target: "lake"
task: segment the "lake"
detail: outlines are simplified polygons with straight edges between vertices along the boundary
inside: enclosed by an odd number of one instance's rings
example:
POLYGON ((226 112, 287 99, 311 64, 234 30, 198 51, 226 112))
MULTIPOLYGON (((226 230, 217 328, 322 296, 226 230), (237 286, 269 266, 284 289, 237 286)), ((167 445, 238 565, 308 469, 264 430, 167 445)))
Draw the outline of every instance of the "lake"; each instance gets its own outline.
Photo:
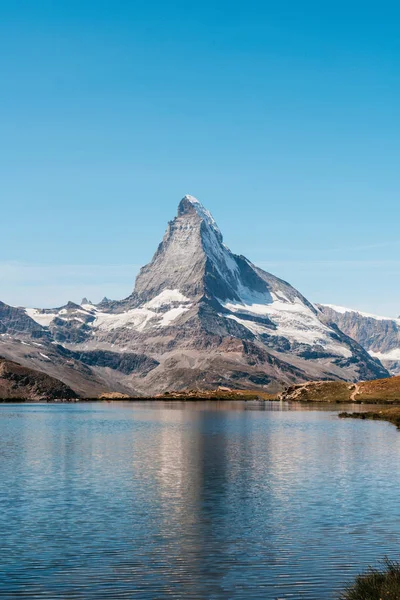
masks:
POLYGON ((323 600, 337 597, 338 591, 362 569, 386 555, 400 557, 400 433, 389 423, 337 418, 337 413, 323 407, 286 406, 269 402, 139 403, 116 402, 79 404, 0 404, 0 598, 125 599, 302 599, 323 600))

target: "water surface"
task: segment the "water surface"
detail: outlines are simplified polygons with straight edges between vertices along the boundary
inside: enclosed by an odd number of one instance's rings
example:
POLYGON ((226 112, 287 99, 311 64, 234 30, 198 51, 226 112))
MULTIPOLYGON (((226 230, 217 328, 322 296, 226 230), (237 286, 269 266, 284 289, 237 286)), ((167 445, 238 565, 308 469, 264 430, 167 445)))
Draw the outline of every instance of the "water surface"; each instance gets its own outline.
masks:
POLYGON ((400 556, 400 433, 389 423, 339 419, 333 410, 291 410, 276 403, 112 403, 0 405, 0 598, 122 599, 302 599, 323 600, 337 597, 338 590, 361 569, 385 555, 400 556))

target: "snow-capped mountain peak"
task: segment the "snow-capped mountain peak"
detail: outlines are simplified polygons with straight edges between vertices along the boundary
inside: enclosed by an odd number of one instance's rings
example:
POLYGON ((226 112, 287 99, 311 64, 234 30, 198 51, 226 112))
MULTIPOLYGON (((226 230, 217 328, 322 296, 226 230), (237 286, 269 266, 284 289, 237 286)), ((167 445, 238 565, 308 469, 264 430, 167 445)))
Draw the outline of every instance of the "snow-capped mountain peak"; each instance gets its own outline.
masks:
POLYGON ((177 289, 186 296, 191 298, 221 294, 227 298, 238 299, 236 292, 239 270, 236 258, 224 244, 222 235, 211 213, 193 196, 187 195, 179 202, 177 216, 169 223, 163 239, 150 263, 141 269, 136 281, 134 292, 132 296, 133 301, 146 302, 166 289, 177 289), (211 285, 212 291, 208 289, 211 285))
POLYGON ((211 228, 220 236, 222 237, 221 233, 212 215, 209 210, 204 207, 197 198, 191 195, 187 194, 182 199, 179 204, 178 209, 178 217, 184 214, 190 210, 194 210, 205 223, 211 228))
POLYGON ((338 379, 351 380, 385 377, 388 372, 360 346, 327 321, 321 308, 313 306, 305 297, 288 283, 259 268, 243 256, 234 254, 224 245, 222 235, 211 213, 193 196, 187 195, 179 202, 177 216, 168 224, 164 237, 151 261, 140 270, 133 293, 122 301, 103 301, 97 306, 85 302, 80 305, 69 303, 58 309, 26 309, 18 313, 0 305, 0 323, 5 333, 25 330, 46 340, 47 344, 58 344, 74 356, 99 369, 98 374, 144 393, 196 386, 201 388, 228 385, 235 387, 263 386, 273 390, 284 384, 312 379, 338 379))
POLYGON ((360 352, 359 361, 370 363, 368 369, 385 371, 357 349, 339 332, 324 322, 322 313, 288 283, 260 269, 244 257, 233 254, 223 242, 223 237, 212 215, 194 196, 186 195, 180 201, 176 217, 169 223, 163 239, 150 263, 142 268, 137 278, 134 291, 127 304, 114 306, 112 310, 116 317, 104 314, 97 317, 92 327, 117 332, 129 327, 138 334, 168 338, 172 332, 191 346, 205 343, 207 338, 251 340, 265 351, 280 355, 293 364, 302 368, 314 361, 314 369, 325 377, 346 377, 344 370, 352 371, 350 378, 356 378, 354 353, 360 352), (122 308, 127 311, 125 316, 120 312, 122 308))

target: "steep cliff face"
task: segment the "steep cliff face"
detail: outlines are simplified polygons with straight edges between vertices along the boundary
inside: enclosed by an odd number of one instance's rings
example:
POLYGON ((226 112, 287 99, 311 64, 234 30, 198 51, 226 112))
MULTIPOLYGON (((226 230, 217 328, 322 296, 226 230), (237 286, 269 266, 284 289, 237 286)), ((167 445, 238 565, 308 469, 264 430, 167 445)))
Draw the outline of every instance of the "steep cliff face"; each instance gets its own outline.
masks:
POLYGON ((342 331, 355 340, 368 351, 371 356, 380 360, 383 365, 393 374, 400 374, 400 319, 393 319, 386 317, 382 317, 334 305, 318 305, 327 320, 336 324, 342 331))
POLYGON ((40 327, 40 334, 57 343, 77 361, 114 385, 118 382, 119 391, 134 390, 145 394, 189 387, 205 388, 226 385, 233 387, 262 387, 275 392, 281 385, 312 379, 357 380, 387 376, 387 371, 360 346, 334 325, 328 323, 323 313, 288 283, 258 268, 243 256, 233 254, 224 244, 222 235, 211 214, 193 196, 185 196, 180 202, 176 218, 169 223, 163 239, 150 263, 141 269, 132 294, 123 301, 105 301, 96 306, 85 302, 80 305, 71 303, 54 310, 26 309, 25 317, 40 327), (129 371, 118 366, 127 363, 136 365, 129 371), (119 360, 116 355, 132 355, 128 361, 119 360))

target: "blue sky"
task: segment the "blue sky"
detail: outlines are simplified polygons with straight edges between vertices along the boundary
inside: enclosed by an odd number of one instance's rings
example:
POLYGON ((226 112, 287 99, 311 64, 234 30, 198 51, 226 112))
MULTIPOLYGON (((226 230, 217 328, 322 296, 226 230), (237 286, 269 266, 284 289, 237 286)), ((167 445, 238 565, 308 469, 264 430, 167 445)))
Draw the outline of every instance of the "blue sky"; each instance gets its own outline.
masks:
POLYGON ((118 299, 130 293, 138 267, 150 260, 181 197, 187 192, 199 198, 213 213, 230 248, 292 283, 312 301, 329 302, 394 316, 400 313, 399 155, 400 135, 400 37, 398 33, 400 10, 396 2, 226 1, 44 1, 0 0, 0 165, 1 187, 0 299, 15 305, 53 306, 86 296, 97 302, 105 295, 118 299))

